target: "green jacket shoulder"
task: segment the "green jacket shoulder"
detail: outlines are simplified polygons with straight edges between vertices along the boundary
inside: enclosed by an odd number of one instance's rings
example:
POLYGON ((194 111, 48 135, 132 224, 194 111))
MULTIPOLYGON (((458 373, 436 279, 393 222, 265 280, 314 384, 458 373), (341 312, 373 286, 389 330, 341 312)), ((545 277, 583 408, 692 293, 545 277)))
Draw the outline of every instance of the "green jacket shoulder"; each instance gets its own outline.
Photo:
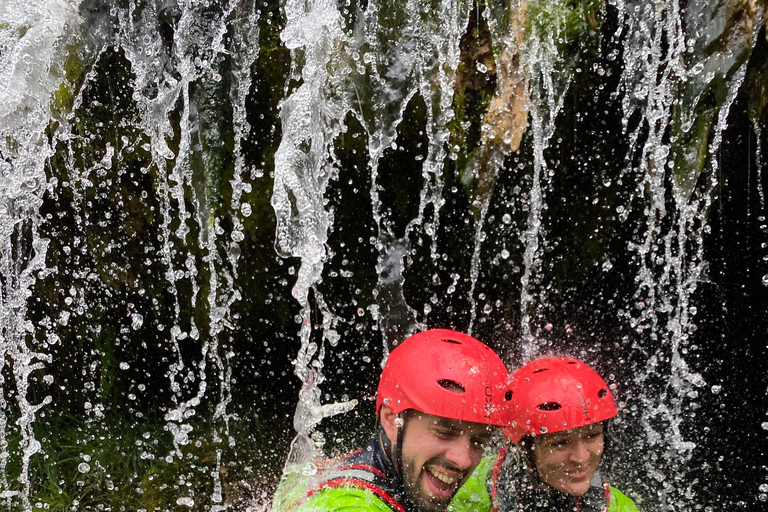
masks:
MULTIPOLYGON (((497 456, 484 458, 467 481, 457 493, 448 508, 448 512, 494 512, 486 484, 488 476, 494 466, 497 456)), ((610 497, 609 512, 638 512, 636 505, 632 500, 617 489, 610 485, 610 497)))
POLYGON ((465 483, 458 491, 452 500, 448 508, 448 512, 492 512, 492 508, 489 494, 486 485, 487 476, 495 463, 497 456, 491 457, 484 457, 478 466, 465 483))
POLYGON ((336 487, 323 489, 313 494, 296 506, 291 508, 290 512, 386 512, 393 512, 389 506, 372 492, 352 486, 340 486, 336 487))
POLYGON ((632 500, 617 489, 611 486, 610 491, 611 496, 610 499, 609 512, 639 512, 635 504, 632 500))

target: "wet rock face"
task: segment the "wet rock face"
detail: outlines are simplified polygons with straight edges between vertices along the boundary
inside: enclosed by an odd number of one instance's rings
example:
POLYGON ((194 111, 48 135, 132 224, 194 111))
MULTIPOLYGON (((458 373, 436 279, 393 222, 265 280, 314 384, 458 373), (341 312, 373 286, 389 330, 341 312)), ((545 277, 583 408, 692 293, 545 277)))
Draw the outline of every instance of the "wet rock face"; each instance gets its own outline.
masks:
POLYGON ((309 461, 361 446, 376 426, 371 405, 383 357, 409 333, 429 326, 469 331, 498 350, 512 368, 540 353, 560 353, 586 359, 609 378, 623 412, 612 427, 612 453, 605 456, 615 482, 653 511, 745 502, 758 510, 765 496, 761 452, 751 442, 762 434, 765 347, 766 213, 764 184, 768 149, 766 3, 753 0, 697 2, 536 0, 453 5, 433 2, 284 2, 84 1, 77 6, 51 1, 36 6, 13 0, 5 8, 0 28, 0 421, 0 492, 14 509, 32 510, 38 502, 69 509, 212 509, 257 497, 266 504, 297 432, 290 460, 309 461))

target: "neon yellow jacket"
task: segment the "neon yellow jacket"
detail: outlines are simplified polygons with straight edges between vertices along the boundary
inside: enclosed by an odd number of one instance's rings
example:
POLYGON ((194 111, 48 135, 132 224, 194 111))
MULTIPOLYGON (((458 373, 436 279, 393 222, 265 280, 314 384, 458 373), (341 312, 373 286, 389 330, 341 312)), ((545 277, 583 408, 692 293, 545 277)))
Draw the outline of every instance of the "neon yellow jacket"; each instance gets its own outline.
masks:
MULTIPOLYGON (((493 507, 486 483, 490 472, 496 460, 496 456, 484 458, 467 481, 457 493, 448 508, 448 512, 493 512, 493 507)), ((608 512, 639 512, 633 501, 611 485, 608 512)), ((511 512, 505 510, 501 510, 498 512, 511 512)))
POLYGON ((378 439, 374 437, 365 448, 332 461, 326 461, 319 466, 295 467, 286 468, 274 500, 272 510, 279 512, 406 512, 406 505, 398 500, 403 495, 402 480, 398 478, 378 439))
POLYGON ((321 490, 303 501, 297 506, 291 509, 292 512, 393 512, 393 509, 373 492, 352 486, 341 486, 321 490))

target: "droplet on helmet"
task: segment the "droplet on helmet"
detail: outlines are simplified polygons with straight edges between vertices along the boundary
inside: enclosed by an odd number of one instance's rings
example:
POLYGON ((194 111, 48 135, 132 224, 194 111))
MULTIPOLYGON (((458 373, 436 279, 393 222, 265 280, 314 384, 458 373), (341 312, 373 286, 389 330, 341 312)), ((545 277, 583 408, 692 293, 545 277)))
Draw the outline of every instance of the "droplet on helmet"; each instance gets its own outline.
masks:
POLYGON ((388 398, 384 398, 382 403, 384 404, 382 405, 388 406, 390 405, 392 400, 391 399, 391 398, 386 397, 388 398))
POLYGON ((546 434, 548 432, 548 428, 545 426, 541 426, 540 429, 539 428, 541 434, 546 434))

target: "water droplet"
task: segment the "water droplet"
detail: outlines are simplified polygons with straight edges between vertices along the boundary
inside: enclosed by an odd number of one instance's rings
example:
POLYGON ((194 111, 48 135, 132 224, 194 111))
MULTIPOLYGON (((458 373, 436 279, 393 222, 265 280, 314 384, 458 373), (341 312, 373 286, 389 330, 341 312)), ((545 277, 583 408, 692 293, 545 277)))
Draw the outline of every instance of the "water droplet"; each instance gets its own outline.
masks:
POLYGON ((130 366, 127 362, 122 362, 119 364, 119 368, 123 370, 127 370, 131 367, 130 366))
POLYGON ((193 499, 189 497, 182 497, 177 499, 176 503, 179 505, 185 505, 183 506, 193 507, 195 503, 193 499))
POLYGON ((548 428, 545 426, 543 426, 539 429, 541 434, 546 434, 548 432, 548 428))
POLYGON ((143 317, 141 314, 135 313, 131 315, 131 321, 132 321, 131 325, 132 329, 137 330, 141 328, 143 324, 143 317))
POLYGON ((248 217, 251 215, 252 211, 252 206, 248 203, 242 203, 240 209, 243 216, 248 217))
POLYGON ((83 462, 78 465, 78 471, 79 471, 84 474, 89 472, 91 468, 90 469, 90 465, 85 462, 83 462))
POLYGON ((399 428, 403 426, 404 424, 404 420, 401 418, 399 417, 394 420, 394 425, 399 428))
POLYGON ((501 252, 501 255, 503 259, 508 259, 510 255, 509 251, 507 249, 503 249, 501 252))
POLYGON ((713 385, 711 388, 711 392, 714 394, 719 394, 722 390, 722 386, 718 385, 713 385))
POLYGON ((477 62, 476 65, 476 69, 482 73, 486 73, 488 70, 487 66, 481 62, 477 62))

